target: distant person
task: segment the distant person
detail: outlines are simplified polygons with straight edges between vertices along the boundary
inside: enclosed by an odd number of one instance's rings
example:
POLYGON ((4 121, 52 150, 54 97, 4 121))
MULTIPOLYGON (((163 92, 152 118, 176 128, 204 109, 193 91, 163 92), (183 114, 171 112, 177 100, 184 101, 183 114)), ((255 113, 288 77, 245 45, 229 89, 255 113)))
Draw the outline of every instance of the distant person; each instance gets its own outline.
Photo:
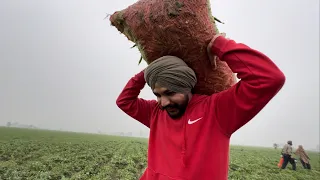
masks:
POLYGON ((247 46, 224 37, 224 35, 217 34, 208 45, 207 51, 210 58, 215 56, 227 63, 240 80, 237 84, 224 91, 210 95, 195 94, 191 93, 197 82, 196 73, 181 59, 174 56, 164 56, 150 63, 147 68, 134 76, 129 80, 117 99, 116 103, 121 110, 150 129, 148 152, 148 165, 140 180, 188 179, 193 180, 228 180, 229 145, 232 134, 255 117, 279 91, 285 83, 285 77, 281 70, 264 54, 247 46), (146 100, 138 97, 146 83, 150 88, 158 100, 146 100))
POLYGON ((292 170, 296 170, 296 164, 295 160, 292 156, 292 142, 290 139, 284 146, 281 153, 283 157, 282 169, 285 169, 289 161, 292 166, 292 170))
POLYGON ((302 164, 305 169, 311 169, 311 166, 309 161, 310 159, 306 152, 305 151, 302 145, 299 145, 297 150, 295 152, 296 155, 299 156, 301 164, 302 164))

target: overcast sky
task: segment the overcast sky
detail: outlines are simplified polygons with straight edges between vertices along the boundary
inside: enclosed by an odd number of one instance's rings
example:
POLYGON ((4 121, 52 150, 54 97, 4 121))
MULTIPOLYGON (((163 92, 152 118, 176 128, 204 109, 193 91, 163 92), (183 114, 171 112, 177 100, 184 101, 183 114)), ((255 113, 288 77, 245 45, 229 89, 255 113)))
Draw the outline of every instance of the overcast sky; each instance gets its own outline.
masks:
MULTIPOLYGON (((118 108, 115 103, 117 97, 128 80, 142 69, 146 67, 146 63, 138 64, 140 56, 138 49, 129 49, 133 44, 117 31, 115 27, 110 26, 109 19, 103 20, 106 15, 125 8, 137 1, 131 0, 119 0, 115 1, 103 0, 0 0, 0 124, 4 125, 9 121, 35 125, 42 128, 57 129, 85 132, 130 132, 149 131, 144 126, 129 117, 118 108)), ((286 76, 286 84, 276 97, 250 122, 232 136, 231 144, 271 146, 274 142, 283 143, 290 139, 296 145, 301 144, 308 148, 315 148, 319 142, 319 0, 211 0, 212 13, 226 24, 218 24, 219 30, 227 33, 228 37, 265 53, 279 66, 286 76)), ((147 86, 142 92, 141 97, 153 100, 153 95, 147 86)))

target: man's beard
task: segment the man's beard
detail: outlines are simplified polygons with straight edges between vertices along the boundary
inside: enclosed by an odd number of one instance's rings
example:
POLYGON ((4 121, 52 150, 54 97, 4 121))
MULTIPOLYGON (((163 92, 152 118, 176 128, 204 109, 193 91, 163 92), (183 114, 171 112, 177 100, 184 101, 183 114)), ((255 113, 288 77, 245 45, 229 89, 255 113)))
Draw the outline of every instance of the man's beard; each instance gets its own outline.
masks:
POLYGON ((180 117, 185 113, 189 100, 189 99, 188 95, 184 95, 185 97, 184 96, 184 101, 180 104, 174 103, 176 104, 170 104, 164 107, 161 108, 165 110, 166 110, 168 114, 172 119, 176 119, 180 117), (178 112, 173 114, 168 111, 168 108, 173 108, 178 110, 178 112))

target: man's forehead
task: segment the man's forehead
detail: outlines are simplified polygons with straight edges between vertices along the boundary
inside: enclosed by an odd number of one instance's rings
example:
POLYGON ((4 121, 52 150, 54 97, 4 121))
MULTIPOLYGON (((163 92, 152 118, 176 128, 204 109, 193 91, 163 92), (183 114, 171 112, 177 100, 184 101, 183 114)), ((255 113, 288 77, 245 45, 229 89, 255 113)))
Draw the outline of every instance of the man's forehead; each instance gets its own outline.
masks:
POLYGON ((155 93, 159 93, 157 94, 164 93, 166 91, 168 91, 168 88, 160 86, 156 84, 155 85, 153 91, 155 93))

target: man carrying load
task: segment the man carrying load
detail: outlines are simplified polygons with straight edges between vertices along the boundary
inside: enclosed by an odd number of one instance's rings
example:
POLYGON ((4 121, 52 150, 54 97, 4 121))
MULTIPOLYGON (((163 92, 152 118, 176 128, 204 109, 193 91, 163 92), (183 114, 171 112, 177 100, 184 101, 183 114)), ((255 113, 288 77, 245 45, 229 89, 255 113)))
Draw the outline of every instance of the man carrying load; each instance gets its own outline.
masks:
POLYGON ((174 56, 164 56, 150 63, 146 69, 133 76, 128 82, 117 99, 116 104, 125 113, 150 128, 150 133, 148 151, 148 165, 140 180, 180 180, 184 179, 193 180, 224 180, 228 179, 229 145, 231 135, 257 115, 284 85, 285 77, 279 68, 264 54, 245 45, 226 38, 220 34, 216 34, 208 45, 208 54, 212 61, 217 58, 227 63, 234 73, 236 73, 240 81, 227 90, 210 95, 193 94, 192 90, 197 82, 196 75, 192 69, 188 67, 184 61, 174 56), (146 100, 139 97, 140 91, 144 88, 145 84, 149 85, 158 100, 146 100))

